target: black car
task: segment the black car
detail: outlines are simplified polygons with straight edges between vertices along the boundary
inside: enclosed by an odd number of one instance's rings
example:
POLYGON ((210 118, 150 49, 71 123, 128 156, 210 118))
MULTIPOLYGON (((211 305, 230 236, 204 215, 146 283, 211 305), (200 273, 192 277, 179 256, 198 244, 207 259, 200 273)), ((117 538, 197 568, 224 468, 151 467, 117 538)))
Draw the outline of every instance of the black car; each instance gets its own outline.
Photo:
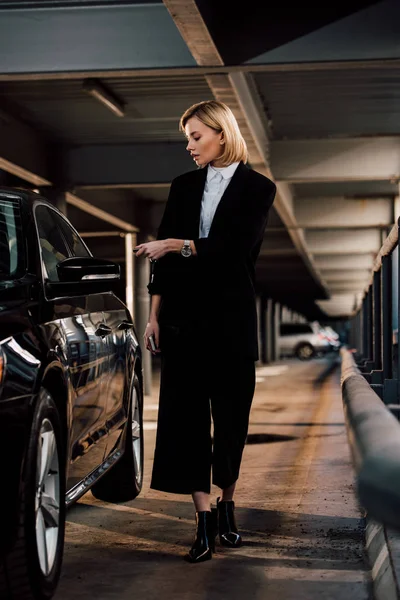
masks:
POLYGON ((55 591, 62 563, 66 507, 76 500, 90 488, 96 497, 108 501, 124 501, 134 498, 141 490, 143 471, 142 404, 142 365, 140 348, 129 310, 113 291, 119 276, 119 266, 108 261, 94 258, 69 221, 47 201, 35 193, 13 189, 0 189, 0 447, 1 469, 0 506, 0 599, 49 599, 55 591))

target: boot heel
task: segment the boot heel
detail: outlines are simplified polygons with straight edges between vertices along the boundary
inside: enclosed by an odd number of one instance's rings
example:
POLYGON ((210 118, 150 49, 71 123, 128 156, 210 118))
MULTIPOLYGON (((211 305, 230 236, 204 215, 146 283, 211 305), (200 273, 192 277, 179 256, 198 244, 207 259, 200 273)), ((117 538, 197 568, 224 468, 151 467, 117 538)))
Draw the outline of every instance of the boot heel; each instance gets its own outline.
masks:
POLYGON ((222 546, 233 548, 239 548, 242 544, 242 539, 238 531, 235 518, 234 509, 234 501, 221 501, 218 497, 217 501, 218 527, 220 542, 222 546))
POLYGON ((184 557, 187 562, 194 563, 204 562, 212 558, 212 553, 215 548, 215 537, 214 533, 215 529, 213 528, 214 516, 210 511, 202 511, 196 513, 196 533, 195 540, 192 547, 186 556, 184 557))

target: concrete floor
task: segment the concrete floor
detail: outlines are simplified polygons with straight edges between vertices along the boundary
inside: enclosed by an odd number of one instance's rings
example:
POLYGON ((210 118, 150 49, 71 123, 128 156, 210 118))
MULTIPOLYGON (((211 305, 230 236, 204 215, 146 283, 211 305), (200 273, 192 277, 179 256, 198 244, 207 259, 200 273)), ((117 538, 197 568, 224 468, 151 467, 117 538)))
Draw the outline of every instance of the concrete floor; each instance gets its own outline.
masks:
POLYGON ((99 502, 89 493, 68 511, 64 568, 56 600, 86 599, 107 600, 157 599, 212 600, 227 599, 282 600, 367 600, 370 596, 370 576, 363 552, 363 522, 353 494, 353 477, 344 424, 338 372, 318 388, 312 384, 326 366, 329 359, 320 359, 307 363, 289 359, 258 370, 258 380, 251 418, 251 424, 236 497, 238 522, 246 544, 241 549, 231 550, 218 547, 213 559, 200 565, 189 565, 181 559, 193 540, 194 511, 189 497, 159 493, 149 489, 155 433, 157 382, 152 397, 146 397, 145 424, 145 480, 142 494, 134 501, 121 505, 115 505, 99 502))

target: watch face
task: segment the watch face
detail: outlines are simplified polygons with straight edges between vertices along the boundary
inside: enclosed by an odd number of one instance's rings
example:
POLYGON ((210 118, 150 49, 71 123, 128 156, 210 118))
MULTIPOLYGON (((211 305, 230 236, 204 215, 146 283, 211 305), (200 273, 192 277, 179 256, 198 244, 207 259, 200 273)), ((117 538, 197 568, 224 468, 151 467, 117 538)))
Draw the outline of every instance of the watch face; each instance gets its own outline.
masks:
POLYGON ((183 249, 182 247, 181 252, 182 256, 186 257, 190 257, 192 253, 190 246, 188 248, 187 246, 183 246, 183 249))

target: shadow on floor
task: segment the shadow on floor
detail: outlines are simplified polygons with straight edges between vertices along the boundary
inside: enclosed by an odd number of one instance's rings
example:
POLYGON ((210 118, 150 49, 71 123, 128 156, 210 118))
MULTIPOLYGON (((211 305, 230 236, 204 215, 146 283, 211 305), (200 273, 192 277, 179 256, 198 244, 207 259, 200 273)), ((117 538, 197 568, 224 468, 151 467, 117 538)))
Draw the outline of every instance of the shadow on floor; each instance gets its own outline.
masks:
POLYGON ((295 436, 285 435, 269 433, 261 433, 259 434, 248 434, 246 441, 246 445, 257 444, 267 444, 277 442, 291 441, 299 438, 295 436))

